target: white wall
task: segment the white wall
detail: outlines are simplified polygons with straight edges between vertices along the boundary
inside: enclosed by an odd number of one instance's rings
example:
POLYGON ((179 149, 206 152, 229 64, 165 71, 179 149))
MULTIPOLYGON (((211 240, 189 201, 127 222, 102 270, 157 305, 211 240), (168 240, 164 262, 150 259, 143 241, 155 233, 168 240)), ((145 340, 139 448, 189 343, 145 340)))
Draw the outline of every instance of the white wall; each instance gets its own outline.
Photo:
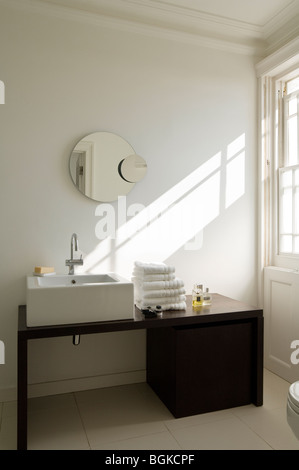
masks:
MULTIPOLYGON (((0 6, 0 41, 1 79, 5 84, 5 104, 0 106, 1 197, 0 338, 5 344, 5 365, 0 365, 0 388, 3 397, 16 387, 16 338, 18 305, 26 302, 25 276, 31 273, 35 265, 54 265, 57 272, 66 272, 65 259, 69 257, 71 233, 76 232, 79 237, 80 247, 86 256, 85 268, 101 271, 110 269, 130 278, 134 260, 162 260, 176 267, 177 276, 184 280, 189 294, 195 282, 204 282, 211 290, 254 304, 256 300, 256 207, 257 167, 256 144, 256 82, 253 58, 163 39, 106 29, 94 24, 15 10, 0 6), (127 197, 127 208, 136 203, 147 206, 147 215, 155 216, 174 203, 171 209, 132 238, 130 217, 121 222, 117 240, 98 240, 96 231, 101 205, 80 195, 74 186, 68 172, 68 162, 72 147, 85 135, 98 130, 113 132, 125 138, 148 163, 148 174, 127 197), (240 137, 237 160, 226 160, 235 153, 229 145, 240 137), (197 234, 195 250, 184 250, 184 243, 197 234), (231 184, 234 167, 237 172, 231 184)), ((145 333, 140 331, 83 337, 78 348, 72 346, 71 338, 40 340, 30 344, 30 382, 35 383, 119 374, 120 381, 141 377, 145 368, 145 333)), ((117 203, 112 206, 118 212, 117 203)))

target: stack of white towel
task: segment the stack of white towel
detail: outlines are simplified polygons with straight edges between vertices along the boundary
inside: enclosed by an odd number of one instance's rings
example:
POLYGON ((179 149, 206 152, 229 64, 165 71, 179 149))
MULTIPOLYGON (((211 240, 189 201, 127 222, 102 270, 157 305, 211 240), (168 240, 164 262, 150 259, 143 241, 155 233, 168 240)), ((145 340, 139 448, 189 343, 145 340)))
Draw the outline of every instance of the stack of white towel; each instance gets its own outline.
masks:
POLYGON ((186 294, 183 281, 175 277, 175 268, 162 263, 144 263, 137 261, 135 261, 132 280, 134 284, 134 294, 136 306, 141 310, 150 307, 155 308, 158 304, 163 311, 168 310, 186 310, 186 294))

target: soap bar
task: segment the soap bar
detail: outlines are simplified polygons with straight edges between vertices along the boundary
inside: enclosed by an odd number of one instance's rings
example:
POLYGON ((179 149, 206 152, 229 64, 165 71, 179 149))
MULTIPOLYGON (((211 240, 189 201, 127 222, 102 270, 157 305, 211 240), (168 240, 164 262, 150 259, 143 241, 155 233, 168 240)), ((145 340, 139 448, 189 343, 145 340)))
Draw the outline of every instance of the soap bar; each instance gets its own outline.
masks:
POLYGON ((54 273, 54 267, 50 267, 36 266, 34 272, 38 274, 43 274, 54 273))

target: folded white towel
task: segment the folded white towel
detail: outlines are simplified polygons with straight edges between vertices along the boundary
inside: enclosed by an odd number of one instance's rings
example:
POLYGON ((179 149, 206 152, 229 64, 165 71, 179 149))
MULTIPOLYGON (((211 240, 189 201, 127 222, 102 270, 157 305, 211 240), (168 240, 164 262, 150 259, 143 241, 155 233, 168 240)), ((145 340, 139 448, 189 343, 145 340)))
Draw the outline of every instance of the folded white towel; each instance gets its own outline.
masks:
MULTIPOLYGON (((173 310, 186 310, 186 302, 177 302, 179 303, 175 303, 165 304, 161 305, 161 309, 162 311, 173 310)), ((136 301, 136 306, 141 310, 146 308, 150 306, 148 304, 146 305, 142 303, 137 303, 136 301)), ((152 305, 152 307, 155 307, 155 305, 152 305)))
POLYGON ((137 280, 135 283, 137 287, 141 288, 143 290, 147 290, 168 289, 174 289, 184 287, 184 282, 179 279, 175 279, 171 281, 159 281, 141 282, 137 280))
POLYGON ((137 289, 136 290, 136 297, 139 298, 148 299, 158 297, 164 298, 171 297, 175 297, 179 295, 183 295, 187 293, 186 292, 184 288, 179 288, 181 289, 168 289, 150 290, 144 291, 137 289))
POLYGON ((134 294, 136 306, 140 309, 144 309, 148 307, 154 307, 158 305, 162 306, 162 310, 186 310, 186 292, 184 288, 184 283, 182 280, 175 277, 175 268, 162 263, 143 263, 139 261, 135 261, 132 276, 132 280, 134 284, 134 294))
POLYGON ((175 268, 173 266, 169 266, 163 263, 144 263, 139 261, 135 261, 135 269, 140 272, 148 274, 160 274, 171 273, 175 272, 175 268))
POLYGON ((156 281, 167 281, 174 280, 175 278, 175 273, 163 274, 146 274, 142 271, 137 271, 139 270, 134 269, 132 274, 133 276, 141 281, 147 281, 145 282, 156 281))

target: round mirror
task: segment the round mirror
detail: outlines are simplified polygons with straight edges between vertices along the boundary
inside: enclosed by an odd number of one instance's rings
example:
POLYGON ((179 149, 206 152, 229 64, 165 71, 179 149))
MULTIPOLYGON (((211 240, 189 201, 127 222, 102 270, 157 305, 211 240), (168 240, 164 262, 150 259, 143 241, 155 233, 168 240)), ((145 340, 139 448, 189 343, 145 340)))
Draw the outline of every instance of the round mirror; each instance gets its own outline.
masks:
POLYGON ((112 133, 106 132, 97 132, 88 135, 78 142, 74 148, 70 156, 69 165, 71 177, 75 185, 80 192, 91 199, 101 202, 109 202, 117 200, 118 196, 127 195, 138 181, 139 181, 145 176, 147 169, 146 163, 140 156, 136 155, 131 145, 122 138, 112 133))

